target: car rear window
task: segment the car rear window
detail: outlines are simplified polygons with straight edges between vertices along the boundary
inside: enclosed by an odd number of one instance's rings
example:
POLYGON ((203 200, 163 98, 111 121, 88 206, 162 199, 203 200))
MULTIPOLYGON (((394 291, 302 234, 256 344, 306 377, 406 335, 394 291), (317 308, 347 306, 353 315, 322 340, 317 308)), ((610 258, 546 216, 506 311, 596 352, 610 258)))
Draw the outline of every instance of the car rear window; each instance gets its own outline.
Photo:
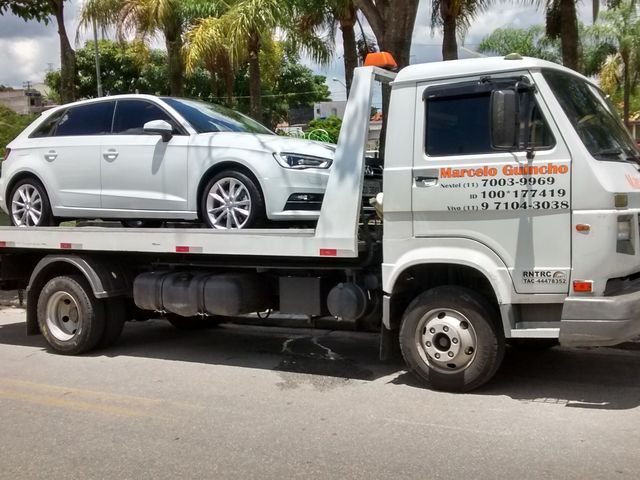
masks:
POLYGON ((39 126, 31 133, 30 138, 36 138, 49 137, 54 134, 56 125, 59 119, 62 117, 66 110, 62 109, 46 117, 39 126))
POLYGON ((114 107, 114 102, 101 102, 76 106, 68 109, 59 121, 55 132, 55 136, 77 136, 102 135, 110 133, 112 123, 114 107))

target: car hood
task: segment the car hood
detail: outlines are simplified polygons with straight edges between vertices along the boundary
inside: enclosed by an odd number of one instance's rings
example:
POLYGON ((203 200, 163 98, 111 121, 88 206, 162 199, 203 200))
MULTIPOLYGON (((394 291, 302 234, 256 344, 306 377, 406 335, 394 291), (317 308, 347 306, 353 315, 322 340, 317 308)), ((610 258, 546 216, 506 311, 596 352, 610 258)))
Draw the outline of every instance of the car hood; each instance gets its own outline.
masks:
POLYGON ((216 132, 214 133, 205 133, 197 135, 194 144, 196 145, 223 148, 228 148, 257 151, 262 151, 272 153, 299 153, 324 158, 334 159, 335 145, 319 142, 275 135, 256 134, 237 132, 216 132))

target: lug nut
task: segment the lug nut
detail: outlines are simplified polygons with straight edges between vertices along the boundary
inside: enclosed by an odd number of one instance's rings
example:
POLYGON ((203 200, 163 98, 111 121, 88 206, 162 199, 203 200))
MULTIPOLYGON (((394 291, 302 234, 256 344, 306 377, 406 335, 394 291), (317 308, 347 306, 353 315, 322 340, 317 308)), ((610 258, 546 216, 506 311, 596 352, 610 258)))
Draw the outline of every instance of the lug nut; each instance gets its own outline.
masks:
POLYGON ((435 334, 436 332, 435 328, 431 327, 430 329, 430 333, 435 334))
POLYGON ((456 338, 452 338, 452 340, 451 340, 453 344, 457 344, 458 343, 458 339, 456 338))
POLYGON ((455 354, 451 351, 449 351, 448 354, 448 356, 452 358, 454 355, 455 354))
POLYGON ((449 330, 448 326, 444 326, 443 329, 444 332, 448 332, 449 330))
POLYGON ((474 350, 473 347, 469 347, 465 350, 465 354, 469 355, 473 354, 474 350))
POLYGON ((427 341, 426 343, 426 347, 430 347, 432 346, 431 342, 427 341))
POLYGON ((439 353, 435 353, 435 358, 438 359, 440 358, 440 354, 439 353))

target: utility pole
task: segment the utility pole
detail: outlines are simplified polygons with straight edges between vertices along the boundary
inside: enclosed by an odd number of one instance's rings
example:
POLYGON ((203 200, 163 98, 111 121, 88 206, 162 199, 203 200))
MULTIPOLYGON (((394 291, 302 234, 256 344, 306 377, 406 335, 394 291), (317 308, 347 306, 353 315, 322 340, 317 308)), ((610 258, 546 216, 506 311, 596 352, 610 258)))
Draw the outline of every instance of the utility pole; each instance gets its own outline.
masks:
POLYGON ((100 61, 99 54, 99 50, 97 30, 97 24, 95 18, 93 21, 94 44, 95 52, 96 77, 97 81, 97 93, 98 97, 103 97, 103 92, 101 80, 100 61))

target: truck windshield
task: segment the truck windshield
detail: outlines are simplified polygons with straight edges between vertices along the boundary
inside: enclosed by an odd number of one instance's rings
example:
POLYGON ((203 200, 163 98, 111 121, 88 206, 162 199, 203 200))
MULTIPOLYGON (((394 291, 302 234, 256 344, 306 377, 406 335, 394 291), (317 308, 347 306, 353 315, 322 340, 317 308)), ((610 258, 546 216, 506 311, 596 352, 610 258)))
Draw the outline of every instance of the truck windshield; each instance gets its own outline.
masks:
POLYGON ((256 121, 238 112, 222 106, 204 102, 179 98, 162 97, 163 101, 175 109, 179 114, 183 116, 198 133, 217 132, 239 132, 274 135, 275 134, 256 121))
POLYGON ((562 72, 551 70, 545 70, 543 75, 553 91, 560 104, 582 141, 593 157, 599 160, 620 161, 640 161, 640 153, 635 143, 621 121, 619 116, 612 105, 598 88, 578 77, 562 72))

